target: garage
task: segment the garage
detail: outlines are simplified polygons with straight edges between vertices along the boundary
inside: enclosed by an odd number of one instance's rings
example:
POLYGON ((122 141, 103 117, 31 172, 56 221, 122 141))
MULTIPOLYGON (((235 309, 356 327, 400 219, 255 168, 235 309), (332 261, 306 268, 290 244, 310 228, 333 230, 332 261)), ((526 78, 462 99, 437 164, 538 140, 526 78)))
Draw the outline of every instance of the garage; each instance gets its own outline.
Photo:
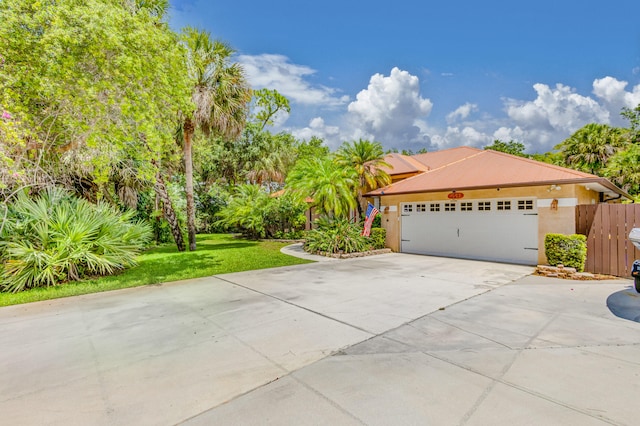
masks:
POLYGON ((387 172, 392 179, 390 185, 367 192, 364 196, 381 211, 381 225, 386 231, 386 246, 397 252, 445 256, 531 265, 548 263, 543 247, 545 236, 550 233, 575 234, 578 220, 585 221, 589 218, 578 218, 576 206, 606 202, 620 202, 631 197, 605 178, 587 173, 500 152, 464 146, 409 156, 392 152, 385 157, 387 172))
POLYGON ((404 203, 400 204, 401 232, 400 251, 407 253, 435 255, 535 265, 538 261, 538 213, 535 198, 511 198, 505 199, 462 200, 431 201, 404 203))

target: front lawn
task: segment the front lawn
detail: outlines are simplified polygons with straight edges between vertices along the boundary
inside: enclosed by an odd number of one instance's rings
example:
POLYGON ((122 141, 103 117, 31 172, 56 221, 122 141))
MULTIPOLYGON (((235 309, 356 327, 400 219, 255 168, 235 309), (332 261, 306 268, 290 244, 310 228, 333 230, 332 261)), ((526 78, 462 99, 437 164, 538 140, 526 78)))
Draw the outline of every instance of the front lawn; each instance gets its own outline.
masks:
POLYGON ((14 294, 8 293, 0 293, 0 306, 5 306, 98 292, 214 275, 219 274, 307 263, 310 261, 281 254, 280 249, 288 243, 250 241, 236 238, 227 234, 197 235, 197 251, 177 253, 175 244, 165 244, 141 254, 138 259, 138 266, 127 270, 118 275, 70 283, 54 287, 33 289, 14 294))

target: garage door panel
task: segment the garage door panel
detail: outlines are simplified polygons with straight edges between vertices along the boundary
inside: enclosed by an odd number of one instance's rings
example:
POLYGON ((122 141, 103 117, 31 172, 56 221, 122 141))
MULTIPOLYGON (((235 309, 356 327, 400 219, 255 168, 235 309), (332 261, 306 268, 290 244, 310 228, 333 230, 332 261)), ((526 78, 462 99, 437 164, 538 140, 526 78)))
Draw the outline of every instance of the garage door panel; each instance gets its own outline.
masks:
POLYGON ((425 254, 529 264, 537 264, 538 254, 538 217, 533 207, 535 203, 520 203, 523 209, 526 204, 528 210, 518 210, 518 200, 512 200, 512 211, 496 211, 496 203, 493 199, 489 207, 488 203, 485 208, 490 211, 477 211, 478 201, 473 201, 473 211, 462 211, 457 207, 455 212, 447 211, 417 213, 415 211, 402 216, 402 231, 401 252, 425 254))

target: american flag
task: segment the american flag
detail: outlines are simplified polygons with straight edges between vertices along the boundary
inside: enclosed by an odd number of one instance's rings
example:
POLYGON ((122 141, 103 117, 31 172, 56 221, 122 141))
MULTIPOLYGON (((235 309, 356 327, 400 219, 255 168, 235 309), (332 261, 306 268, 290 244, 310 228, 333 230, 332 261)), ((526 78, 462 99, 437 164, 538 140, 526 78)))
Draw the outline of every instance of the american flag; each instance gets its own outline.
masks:
POLYGON ((379 211, 375 206, 370 203, 368 203, 368 207, 366 213, 366 218, 364 224, 364 228, 362 234, 364 236, 369 236, 374 218, 375 218, 379 211))

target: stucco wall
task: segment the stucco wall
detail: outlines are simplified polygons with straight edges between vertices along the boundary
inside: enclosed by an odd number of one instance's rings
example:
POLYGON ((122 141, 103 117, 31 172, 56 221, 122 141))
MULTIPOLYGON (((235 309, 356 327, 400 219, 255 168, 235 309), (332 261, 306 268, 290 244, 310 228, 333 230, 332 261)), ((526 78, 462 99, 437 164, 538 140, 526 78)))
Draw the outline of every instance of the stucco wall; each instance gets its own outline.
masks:
MULTIPOLYGON (((549 185, 544 186, 461 191, 464 195, 463 201, 479 199, 533 197, 537 198, 538 212, 538 259, 541 264, 547 263, 544 253, 544 238, 547 233, 558 233, 571 234, 575 232, 575 205, 597 203, 599 193, 585 189, 584 185, 561 185, 559 190, 551 189, 549 185), (558 200, 557 207, 552 209, 553 200, 558 200)), ((382 225, 387 231, 387 247, 398 252, 400 245, 400 204, 406 202, 429 201, 450 201, 447 197, 450 191, 445 192, 409 194, 384 196, 380 197, 380 210, 382 214, 382 225)))

